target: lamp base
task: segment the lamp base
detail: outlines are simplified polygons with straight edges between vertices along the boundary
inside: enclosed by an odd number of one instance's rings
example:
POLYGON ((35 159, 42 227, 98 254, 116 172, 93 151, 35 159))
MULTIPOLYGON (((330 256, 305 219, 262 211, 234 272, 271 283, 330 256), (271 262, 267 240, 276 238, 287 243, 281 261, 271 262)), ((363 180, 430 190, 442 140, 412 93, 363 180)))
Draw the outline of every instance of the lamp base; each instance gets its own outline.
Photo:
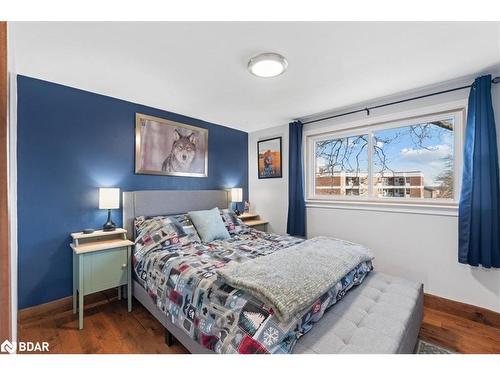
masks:
POLYGON ((107 232, 108 231, 114 231, 116 229, 116 225, 112 222, 108 222, 103 225, 102 230, 107 232))
POLYGON ((111 219, 111 211, 109 208, 108 213, 108 215, 107 222, 103 225, 102 230, 107 232, 108 231, 113 231, 116 229, 116 225, 115 224, 111 219))
POLYGON ((233 212, 238 216, 242 215, 241 214, 241 212, 238 207, 238 203, 236 202, 232 202, 233 204, 233 212))

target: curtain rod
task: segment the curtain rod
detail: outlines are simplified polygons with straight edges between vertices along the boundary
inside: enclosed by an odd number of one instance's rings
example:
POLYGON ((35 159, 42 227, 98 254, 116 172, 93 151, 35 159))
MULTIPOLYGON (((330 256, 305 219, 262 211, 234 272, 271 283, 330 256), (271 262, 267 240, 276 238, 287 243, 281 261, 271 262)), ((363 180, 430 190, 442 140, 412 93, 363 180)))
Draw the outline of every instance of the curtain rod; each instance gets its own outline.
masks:
MULTIPOLYGON (((301 123, 304 125, 344 116, 362 112, 366 112, 367 115, 370 115, 371 110, 389 106, 402 103, 434 96, 465 89, 472 87, 473 84, 468 85, 450 89, 441 91, 419 96, 401 100, 383 104, 364 108, 352 111, 330 116, 308 121, 301 123)), ((492 83, 495 84, 500 83, 500 77, 496 77, 492 79, 492 83)))

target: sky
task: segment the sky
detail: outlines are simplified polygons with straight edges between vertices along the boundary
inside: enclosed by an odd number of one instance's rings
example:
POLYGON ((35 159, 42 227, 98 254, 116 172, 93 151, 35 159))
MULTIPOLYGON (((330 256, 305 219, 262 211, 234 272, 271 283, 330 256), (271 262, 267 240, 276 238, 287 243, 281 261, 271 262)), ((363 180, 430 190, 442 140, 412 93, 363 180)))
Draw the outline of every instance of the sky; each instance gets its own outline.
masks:
MULTIPOLYGON (((439 127, 435 125, 429 124, 427 133, 421 144, 418 143, 418 137, 411 135, 410 127, 398 128, 375 132, 374 137, 378 144, 387 156, 387 164, 390 169, 397 171, 402 171, 417 170, 423 172, 425 185, 438 185, 435 178, 446 168, 446 157, 453 154, 453 132, 439 127), (388 142, 383 142, 383 140, 388 140, 388 142)), ((375 167, 374 172, 380 171, 380 163, 375 157, 375 167)))
MULTIPOLYGON (((374 132, 374 143, 378 146, 379 150, 386 155, 386 163, 387 167, 394 171, 421 171, 424 176, 424 184, 427 186, 438 185, 436 178, 445 168, 447 156, 453 155, 453 132, 432 124, 426 124, 429 126, 425 127, 422 125, 413 127, 414 133, 410 126, 379 131, 374 132)), ((361 171, 367 172, 367 153, 365 150, 362 156, 360 165, 361 171)), ((382 170, 380 159, 374 152, 374 174, 382 170)), ((359 143, 351 146, 354 148, 352 155, 355 155, 363 144, 359 143)), ((325 166, 326 160, 320 158, 316 161, 318 166, 325 166)), ((349 161, 352 166, 356 166, 354 156, 350 157, 349 161)), ((330 151, 327 145, 324 151, 330 151)))

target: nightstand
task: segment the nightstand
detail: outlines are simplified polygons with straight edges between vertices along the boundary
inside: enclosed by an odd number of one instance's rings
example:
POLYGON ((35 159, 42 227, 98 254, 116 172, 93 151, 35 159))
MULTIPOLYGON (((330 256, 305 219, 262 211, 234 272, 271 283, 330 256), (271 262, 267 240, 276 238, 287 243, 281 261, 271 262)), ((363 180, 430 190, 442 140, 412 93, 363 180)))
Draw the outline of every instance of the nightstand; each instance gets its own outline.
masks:
POLYGON ((71 234, 73 241, 70 245, 73 251, 73 313, 79 312, 79 329, 83 329, 84 296, 107 289, 118 287, 118 298, 121 299, 122 286, 127 285, 128 311, 130 312, 132 308, 131 247, 135 244, 126 238, 126 229, 117 228, 113 231, 106 231, 99 230, 87 235, 81 232, 71 234))
POLYGON ((253 213, 243 213, 242 215, 238 216, 244 223, 245 224, 251 227, 261 231, 267 231, 267 227, 268 221, 263 220, 261 219, 259 214, 253 213))

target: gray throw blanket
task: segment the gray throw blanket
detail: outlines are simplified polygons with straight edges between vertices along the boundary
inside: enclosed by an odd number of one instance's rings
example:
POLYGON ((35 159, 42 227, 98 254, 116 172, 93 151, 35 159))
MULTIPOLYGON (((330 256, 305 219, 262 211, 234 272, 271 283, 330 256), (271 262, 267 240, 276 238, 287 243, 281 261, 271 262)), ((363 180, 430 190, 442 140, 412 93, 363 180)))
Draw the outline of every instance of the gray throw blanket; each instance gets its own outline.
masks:
POLYGON ((361 263, 373 259, 372 252, 358 244, 327 237, 318 237, 304 241, 297 245, 278 251, 267 256, 261 257, 244 262, 231 264, 217 271, 227 284, 235 288, 244 290, 257 298, 273 309, 276 316, 280 321, 287 321, 294 316, 308 308, 322 295, 330 289, 348 273, 361 263))

